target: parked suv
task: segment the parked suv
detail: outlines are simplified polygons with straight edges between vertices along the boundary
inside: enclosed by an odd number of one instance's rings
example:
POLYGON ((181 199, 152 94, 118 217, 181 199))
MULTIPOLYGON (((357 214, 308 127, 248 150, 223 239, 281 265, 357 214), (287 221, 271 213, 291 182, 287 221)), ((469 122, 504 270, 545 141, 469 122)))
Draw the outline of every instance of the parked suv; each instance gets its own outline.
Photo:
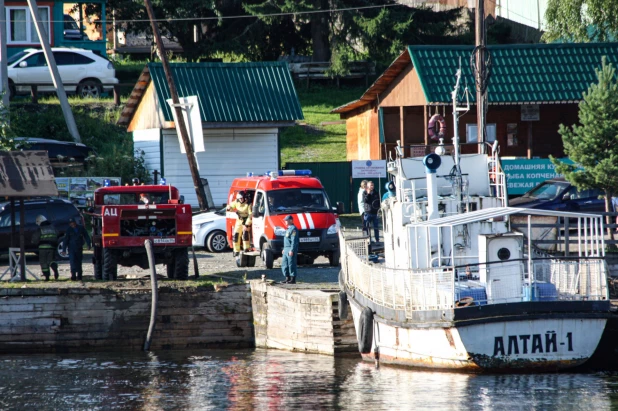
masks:
MULTIPOLYGON (((53 53, 66 93, 75 93, 81 97, 99 97, 101 93, 111 91, 118 81, 115 77, 115 70, 113 65, 110 61, 91 50, 72 48, 52 48, 53 53)), ((42 84, 37 88, 38 92, 46 93, 55 92, 49 68, 42 50, 30 48, 15 54, 7 59, 10 97, 20 94, 29 94, 31 90, 31 85, 42 84)))
MULTIPOLYGON (((33 235, 39 227, 36 224, 35 220, 38 215, 43 215, 55 226, 59 233, 59 243, 56 256, 62 259, 67 259, 68 255, 63 254, 61 248, 61 240, 69 226, 68 219, 73 218, 83 223, 83 219, 75 206, 71 202, 61 199, 39 198, 24 201, 26 225, 24 225, 25 245, 26 251, 37 251, 38 245, 32 242, 33 235)), ((8 254, 8 250, 11 245, 11 206, 10 202, 2 202, 0 205, 0 254, 8 254)), ((15 202, 15 216, 17 235, 16 244, 18 247, 19 241, 19 229, 20 219, 19 202, 15 202)))
POLYGON ((579 190, 569 182, 562 178, 548 180, 543 182, 520 197, 509 201, 509 206, 536 209, 540 209, 564 211, 601 212, 605 211, 605 200, 601 197, 605 194, 602 190, 596 189, 579 190))

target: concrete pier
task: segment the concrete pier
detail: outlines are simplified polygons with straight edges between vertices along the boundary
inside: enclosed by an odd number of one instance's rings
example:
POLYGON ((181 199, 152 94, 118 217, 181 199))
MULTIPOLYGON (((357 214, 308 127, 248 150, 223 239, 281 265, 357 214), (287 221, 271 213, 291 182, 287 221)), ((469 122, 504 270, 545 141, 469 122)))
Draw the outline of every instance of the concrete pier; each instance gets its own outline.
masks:
POLYGON ((258 280, 251 281, 252 307, 254 318, 255 343, 257 347, 283 349, 287 350, 330 355, 338 355, 348 353, 358 353, 357 340, 351 314, 348 309, 348 317, 341 320, 338 315, 339 291, 337 284, 314 284, 276 285, 258 280))

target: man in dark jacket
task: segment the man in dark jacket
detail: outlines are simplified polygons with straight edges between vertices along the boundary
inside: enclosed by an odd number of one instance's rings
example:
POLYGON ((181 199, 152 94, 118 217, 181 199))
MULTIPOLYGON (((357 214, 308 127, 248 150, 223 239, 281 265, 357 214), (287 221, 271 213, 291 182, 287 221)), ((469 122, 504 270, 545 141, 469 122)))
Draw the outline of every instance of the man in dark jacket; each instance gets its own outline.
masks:
POLYGON ((58 233, 55 227, 49 222, 45 216, 40 215, 36 217, 36 223, 39 227, 33 236, 33 243, 38 245, 39 259, 41 270, 46 281, 49 281, 50 273, 50 267, 53 271, 56 281, 59 277, 55 255, 58 242, 58 233))
POLYGON ((377 214, 380 207, 380 200, 379 195, 374 189, 374 182, 369 181, 367 185, 367 189, 363 195, 364 215, 364 220, 363 231, 366 235, 370 236, 369 229, 369 225, 373 223, 375 237, 375 241, 378 242, 379 240, 379 236, 378 221, 377 214))
POLYGON ((83 247, 85 242, 90 250, 91 246, 91 241, 87 232, 83 226, 77 225, 75 219, 71 218, 69 220, 69 227, 65 233, 63 245, 63 250, 66 254, 68 248, 70 264, 71 278, 72 281, 78 280, 82 281, 82 269, 83 247))

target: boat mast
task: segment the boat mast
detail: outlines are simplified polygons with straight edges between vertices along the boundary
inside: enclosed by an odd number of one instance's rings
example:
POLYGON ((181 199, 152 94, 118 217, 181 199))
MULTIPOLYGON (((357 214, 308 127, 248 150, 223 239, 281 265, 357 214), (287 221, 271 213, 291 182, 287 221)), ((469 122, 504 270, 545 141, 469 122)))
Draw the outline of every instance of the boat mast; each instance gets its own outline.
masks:
POLYGON ((460 60, 458 69, 456 73, 456 83, 452 93, 452 97, 453 133, 454 161, 455 194, 458 202, 458 212, 462 213, 466 211, 466 206, 463 201, 463 180, 460 165, 460 144, 458 128, 459 111, 467 112, 469 109, 469 101, 467 92, 466 91, 467 107, 458 107, 457 103, 457 99, 459 91, 462 71, 461 70, 461 58, 460 60))

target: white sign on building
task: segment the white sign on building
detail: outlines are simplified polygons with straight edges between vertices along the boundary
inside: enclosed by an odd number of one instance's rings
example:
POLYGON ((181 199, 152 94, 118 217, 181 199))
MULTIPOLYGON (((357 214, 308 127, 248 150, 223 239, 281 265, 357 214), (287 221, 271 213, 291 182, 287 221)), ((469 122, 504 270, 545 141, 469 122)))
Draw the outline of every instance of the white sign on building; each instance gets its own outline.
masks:
POLYGON ((386 178, 386 160, 360 160, 358 161, 352 161, 352 178, 386 178))

